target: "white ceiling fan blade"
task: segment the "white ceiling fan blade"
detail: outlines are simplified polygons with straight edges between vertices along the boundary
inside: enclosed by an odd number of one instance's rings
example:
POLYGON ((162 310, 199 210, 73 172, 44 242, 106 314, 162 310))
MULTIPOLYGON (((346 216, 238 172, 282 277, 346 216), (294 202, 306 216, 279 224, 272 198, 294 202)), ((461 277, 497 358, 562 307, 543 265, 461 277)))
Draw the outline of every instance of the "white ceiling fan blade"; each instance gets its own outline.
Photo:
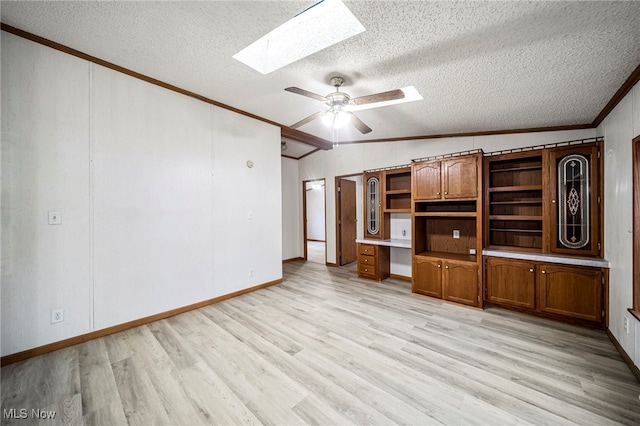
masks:
POLYGON ((413 86, 409 86, 399 89, 404 93, 404 97, 399 99, 382 101, 381 102, 367 103, 360 105, 355 105, 351 104, 343 106, 343 110, 352 112, 376 108, 388 106, 402 103, 406 103, 421 100, 423 100, 423 98, 413 86))

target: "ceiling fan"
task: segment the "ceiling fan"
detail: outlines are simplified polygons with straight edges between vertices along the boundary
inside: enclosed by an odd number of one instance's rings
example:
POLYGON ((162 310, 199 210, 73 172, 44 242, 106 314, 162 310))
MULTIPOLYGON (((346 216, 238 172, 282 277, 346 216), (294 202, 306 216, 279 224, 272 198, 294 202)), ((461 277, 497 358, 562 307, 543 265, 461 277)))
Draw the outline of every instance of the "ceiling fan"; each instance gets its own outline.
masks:
POLYGON ((402 89, 397 89, 385 92, 353 98, 346 93, 339 91, 344 82, 342 77, 335 76, 330 79, 331 84, 336 88, 336 91, 324 96, 319 95, 309 91, 295 87, 289 87, 284 90, 308 97, 323 102, 329 109, 317 112, 297 122, 290 126, 292 128, 297 128, 321 117, 326 124, 331 125, 335 128, 341 127, 350 123, 363 134, 369 133, 373 130, 356 116, 352 111, 385 105, 375 105, 378 103, 401 100, 406 97, 402 89))

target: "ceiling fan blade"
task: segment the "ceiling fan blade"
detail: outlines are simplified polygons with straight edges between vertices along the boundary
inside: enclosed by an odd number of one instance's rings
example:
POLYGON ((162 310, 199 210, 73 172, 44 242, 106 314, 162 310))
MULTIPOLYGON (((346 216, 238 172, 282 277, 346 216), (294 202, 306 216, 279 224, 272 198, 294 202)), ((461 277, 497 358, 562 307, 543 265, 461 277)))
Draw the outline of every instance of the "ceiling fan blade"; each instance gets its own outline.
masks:
POLYGON ((354 114, 351 114, 351 122, 353 126, 363 134, 367 134, 373 130, 369 127, 360 119, 354 114))
POLYGON ((360 105, 388 101, 402 99, 405 97, 404 92, 400 89, 389 91, 360 97, 352 99, 352 103, 356 105, 360 105))
POLYGON ((293 128, 297 128, 302 126, 320 117, 325 114, 325 111, 319 111, 297 122, 290 126, 288 127, 293 128))
POLYGON ((310 92, 306 90, 295 87, 289 87, 284 89, 284 90, 289 92, 294 93, 308 97, 324 102, 328 101, 327 100, 326 97, 310 92))

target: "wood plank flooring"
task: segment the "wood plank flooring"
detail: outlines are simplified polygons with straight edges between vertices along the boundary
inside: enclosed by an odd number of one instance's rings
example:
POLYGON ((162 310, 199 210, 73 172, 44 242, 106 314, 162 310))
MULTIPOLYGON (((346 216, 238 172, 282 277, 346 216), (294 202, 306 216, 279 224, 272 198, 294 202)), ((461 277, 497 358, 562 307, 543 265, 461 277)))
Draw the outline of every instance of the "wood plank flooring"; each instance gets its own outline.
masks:
POLYGON ((411 294, 408 282, 390 279, 380 284, 357 278, 354 268, 332 268, 316 263, 299 261, 284 264, 284 283, 190 312, 1 368, 3 424, 46 424, 131 425, 260 424, 292 425, 305 424, 484 424, 587 425, 640 424, 640 386, 604 333, 497 309, 475 310, 411 294), (54 420, 7 419, 6 409, 56 410, 54 420))

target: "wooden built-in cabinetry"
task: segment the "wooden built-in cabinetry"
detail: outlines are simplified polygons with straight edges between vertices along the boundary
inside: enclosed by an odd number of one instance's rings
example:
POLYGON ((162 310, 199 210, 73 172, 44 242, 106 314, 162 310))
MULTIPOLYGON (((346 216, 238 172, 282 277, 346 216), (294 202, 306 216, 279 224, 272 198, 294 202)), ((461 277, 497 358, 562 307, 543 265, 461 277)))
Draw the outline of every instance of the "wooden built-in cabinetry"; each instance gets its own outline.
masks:
POLYGON ((386 246, 358 243, 358 262, 357 269, 359 277, 380 281, 389 277, 390 275, 390 248, 386 246))
POLYGON ((482 153, 477 152, 472 154, 451 156, 447 158, 418 161, 413 164, 412 194, 413 198, 412 223, 413 240, 412 273, 412 292, 478 307, 482 307, 481 288, 482 215, 481 188, 481 176, 482 153))
POLYGON ((411 213, 411 167, 401 167, 383 171, 383 213, 411 213))
POLYGON ((384 174, 380 171, 374 172, 365 172, 363 178, 365 219, 364 228, 364 234, 365 238, 380 239, 384 239, 389 238, 390 227, 389 226, 389 215, 383 215, 382 203, 383 197, 382 188, 384 174))
POLYGON ((557 319, 562 319, 593 326, 605 326, 606 318, 607 270, 602 268, 570 265, 492 257, 485 257, 485 273, 486 277, 485 296, 486 302, 498 305, 517 309, 525 312, 541 314, 557 319))
POLYGON ((484 163, 485 191, 485 246, 494 249, 566 254, 584 256, 601 256, 601 206, 600 145, 595 143, 581 145, 558 147, 487 156, 484 163))
POLYGON ((487 257, 485 267, 485 302, 559 319, 602 327, 606 323, 607 268, 575 266, 571 263, 607 263, 587 258, 602 256, 601 200, 601 140, 587 142, 570 143, 536 149, 527 149, 514 152, 487 155, 484 160, 485 198, 485 248, 504 257, 487 257), (537 260, 514 259, 509 257, 532 257, 537 260), (527 252, 526 256, 514 256, 510 253, 527 252), (573 255, 574 259, 558 256, 553 254, 573 255), (554 264, 544 260, 554 257, 554 264), (583 257, 582 262, 574 256, 583 257))
MULTIPOLYGON (((411 212, 412 228, 412 289, 414 293, 481 308, 484 303, 595 327, 606 327, 608 263, 602 260, 602 201, 601 138, 483 155, 478 151, 414 160, 411 166, 365 173, 366 238, 389 239, 389 214, 411 212)), ((358 272, 361 277, 380 280, 389 276, 389 248, 370 244, 359 244, 358 272)))

